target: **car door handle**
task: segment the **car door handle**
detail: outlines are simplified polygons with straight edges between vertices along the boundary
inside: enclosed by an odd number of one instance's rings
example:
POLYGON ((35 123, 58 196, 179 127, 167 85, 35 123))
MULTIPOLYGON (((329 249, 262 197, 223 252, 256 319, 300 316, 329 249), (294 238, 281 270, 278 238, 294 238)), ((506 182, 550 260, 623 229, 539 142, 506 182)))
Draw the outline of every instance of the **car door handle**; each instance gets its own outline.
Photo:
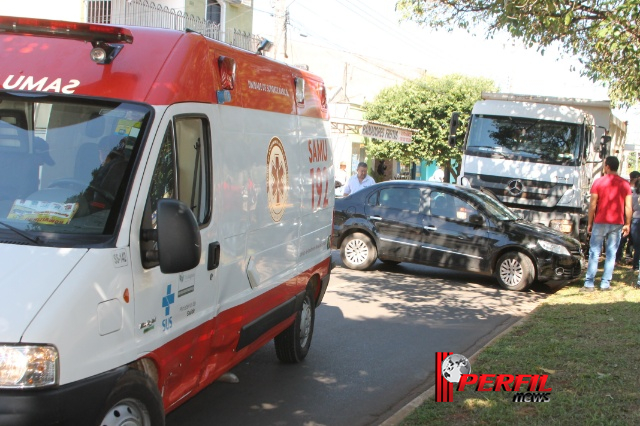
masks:
POLYGON ((369 219, 372 220, 382 220, 382 218, 378 216, 369 216, 369 219))
POLYGON ((434 226, 424 226, 423 228, 428 231, 435 231, 438 229, 434 226))

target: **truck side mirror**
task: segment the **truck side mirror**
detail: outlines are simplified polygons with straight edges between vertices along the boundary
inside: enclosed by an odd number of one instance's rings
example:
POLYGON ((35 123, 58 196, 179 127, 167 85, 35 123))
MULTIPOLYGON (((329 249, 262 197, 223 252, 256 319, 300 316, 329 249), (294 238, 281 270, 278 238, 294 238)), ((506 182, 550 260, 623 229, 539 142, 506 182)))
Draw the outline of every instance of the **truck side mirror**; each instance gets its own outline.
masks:
POLYGON ((604 134, 601 138, 600 145, 600 158, 603 159, 607 157, 608 155, 611 140, 611 136, 605 135, 604 134))
POLYGON ((454 147, 455 145, 456 136, 457 130, 460 124, 460 120, 459 119, 460 113, 458 112, 453 112, 450 121, 449 135, 449 139, 448 142, 450 147, 454 147))
POLYGON ((199 264, 201 255, 201 240, 198 225, 195 216, 185 203, 174 199, 160 199, 157 205, 157 229, 144 231, 143 239, 157 241, 157 250, 146 254, 149 260, 156 258, 159 263, 161 272, 166 274, 182 272, 192 269, 199 264))

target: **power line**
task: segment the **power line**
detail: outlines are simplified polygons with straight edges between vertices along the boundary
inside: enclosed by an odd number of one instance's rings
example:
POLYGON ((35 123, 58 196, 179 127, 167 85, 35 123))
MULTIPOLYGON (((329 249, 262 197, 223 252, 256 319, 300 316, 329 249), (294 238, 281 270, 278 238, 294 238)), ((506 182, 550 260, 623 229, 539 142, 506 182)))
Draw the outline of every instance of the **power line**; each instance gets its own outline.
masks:
POLYGON ((373 9, 368 5, 363 4, 357 0, 353 0, 350 2, 345 2, 342 0, 337 0, 337 3, 369 23, 383 30, 384 30, 395 38, 403 42, 411 48, 418 51, 422 54, 427 50, 434 54, 440 54, 441 52, 429 45, 417 43, 413 36, 397 28, 397 26, 391 24, 388 20, 373 9))

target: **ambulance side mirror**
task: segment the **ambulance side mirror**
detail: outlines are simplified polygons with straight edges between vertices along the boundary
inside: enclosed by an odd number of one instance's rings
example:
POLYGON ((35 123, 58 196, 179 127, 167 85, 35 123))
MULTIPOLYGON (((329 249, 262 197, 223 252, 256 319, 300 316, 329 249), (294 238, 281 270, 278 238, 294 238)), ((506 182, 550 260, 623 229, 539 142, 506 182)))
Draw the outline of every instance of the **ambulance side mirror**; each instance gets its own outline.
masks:
POLYGON ((161 272, 166 274, 182 272, 192 269, 200 263, 201 253, 201 239, 197 221, 192 211, 181 201, 173 199, 163 199, 158 201, 157 210, 157 229, 154 231, 157 243, 157 254, 161 272))

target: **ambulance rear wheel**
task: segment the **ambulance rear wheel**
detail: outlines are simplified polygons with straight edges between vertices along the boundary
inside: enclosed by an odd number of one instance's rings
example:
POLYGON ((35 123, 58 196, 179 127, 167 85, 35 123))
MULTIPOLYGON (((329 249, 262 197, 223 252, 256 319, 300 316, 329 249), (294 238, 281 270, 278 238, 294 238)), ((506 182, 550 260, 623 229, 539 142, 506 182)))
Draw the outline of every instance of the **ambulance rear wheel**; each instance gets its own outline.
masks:
POLYGON ((162 400, 156 385, 152 382, 150 378, 142 372, 137 370, 129 370, 124 374, 107 399, 99 426, 119 426, 123 425, 132 426, 163 426, 165 422, 164 410, 162 400))
POLYGON ((277 336, 274 339, 276 354, 280 361, 286 363, 297 363, 302 361, 306 356, 309 350, 313 333, 315 318, 315 307, 313 298, 309 292, 306 292, 302 305, 296 316, 294 323, 277 336))

